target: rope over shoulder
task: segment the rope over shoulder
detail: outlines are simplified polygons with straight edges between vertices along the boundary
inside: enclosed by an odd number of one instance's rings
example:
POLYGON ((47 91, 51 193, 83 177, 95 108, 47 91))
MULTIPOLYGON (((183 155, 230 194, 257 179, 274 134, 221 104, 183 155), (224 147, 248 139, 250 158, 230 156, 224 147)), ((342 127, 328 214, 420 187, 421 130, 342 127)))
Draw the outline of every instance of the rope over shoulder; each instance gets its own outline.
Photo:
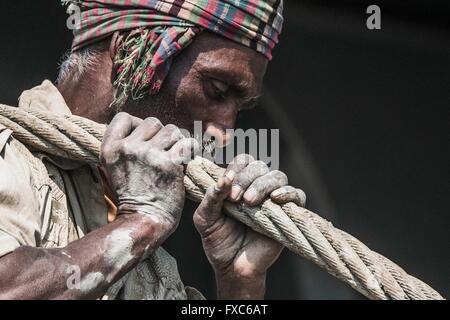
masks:
MULTIPOLYGON (((281 206, 268 199, 261 206, 249 207, 242 203, 226 202, 224 206, 226 213, 245 224, 254 230, 276 240, 293 252, 308 259, 334 276, 348 284, 362 294, 371 299, 417 300, 432 299, 444 299, 441 295, 425 283, 407 273, 400 267, 388 259, 370 249, 357 239, 349 234, 336 228, 329 222, 313 212, 290 203, 281 206)), ((0 105, 0 123, 13 131, 14 137, 22 143, 34 149, 65 158, 82 161, 98 166, 101 141, 107 127, 84 118, 50 113, 32 109, 26 111, 11 106, 0 105)), ((207 189, 216 182, 224 170, 208 160, 198 157, 187 165, 184 183, 188 197, 198 203, 202 200, 207 189)))

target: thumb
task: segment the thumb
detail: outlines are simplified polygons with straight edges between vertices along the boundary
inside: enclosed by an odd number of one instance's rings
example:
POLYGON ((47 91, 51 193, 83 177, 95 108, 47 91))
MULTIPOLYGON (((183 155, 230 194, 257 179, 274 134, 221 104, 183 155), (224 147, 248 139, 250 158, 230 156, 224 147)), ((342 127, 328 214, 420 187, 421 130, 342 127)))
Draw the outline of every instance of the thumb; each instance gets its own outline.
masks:
POLYGON ((222 216, 222 209, 224 200, 228 197, 230 192, 233 180, 235 175, 234 171, 229 171, 223 177, 219 178, 218 182, 214 185, 209 188, 206 193, 204 198, 198 207, 194 215, 194 223, 198 231, 201 233, 205 232, 208 228, 212 227, 222 216))

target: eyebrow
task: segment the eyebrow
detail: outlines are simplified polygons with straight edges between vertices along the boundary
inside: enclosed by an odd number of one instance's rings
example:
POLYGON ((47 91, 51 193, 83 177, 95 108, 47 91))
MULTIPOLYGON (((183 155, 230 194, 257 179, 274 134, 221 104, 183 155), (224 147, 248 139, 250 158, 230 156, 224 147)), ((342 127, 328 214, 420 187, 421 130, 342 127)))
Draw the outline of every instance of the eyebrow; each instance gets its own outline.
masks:
POLYGON ((246 110, 251 109, 257 106, 261 97, 261 95, 256 95, 258 96, 255 96, 248 98, 244 100, 242 109, 246 110))

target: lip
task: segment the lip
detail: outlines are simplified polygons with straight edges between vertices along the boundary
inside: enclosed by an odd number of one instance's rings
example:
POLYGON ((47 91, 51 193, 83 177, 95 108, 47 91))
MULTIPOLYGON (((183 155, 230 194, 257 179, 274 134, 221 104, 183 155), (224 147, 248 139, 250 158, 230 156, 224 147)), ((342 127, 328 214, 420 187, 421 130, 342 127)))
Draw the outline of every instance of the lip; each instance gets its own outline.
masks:
MULTIPOLYGON (((215 124, 207 124, 206 127, 207 129, 203 131, 204 139, 204 140, 208 141, 210 137, 214 139, 215 140, 214 142, 216 147, 220 147, 222 148, 228 145, 231 140, 233 135, 228 133, 226 127, 222 125, 214 123, 215 124)), ((231 128, 227 129, 230 130, 231 128)))
POLYGON ((214 157, 215 153, 215 148, 217 147, 216 143, 213 139, 210 139, 202 141, 202 151, 205 152, 210 155, 214 157))

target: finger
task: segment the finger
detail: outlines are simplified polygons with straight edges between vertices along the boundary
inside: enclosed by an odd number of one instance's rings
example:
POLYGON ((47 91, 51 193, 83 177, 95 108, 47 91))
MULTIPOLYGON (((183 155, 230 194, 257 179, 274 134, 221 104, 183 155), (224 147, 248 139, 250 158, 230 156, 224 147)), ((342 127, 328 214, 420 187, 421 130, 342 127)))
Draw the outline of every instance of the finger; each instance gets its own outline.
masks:
POLYGON ((111 142, 121 140, 128 136, 134 129, 142 123, 142 119, 135 117, 123 112, 116 115, 113 119, 108 126, 103 139, 103 144, 110 144, 111 142))
POLYGON ((149 140, 163 128, 162 124, 158 119, 151 117, 144 119, 141 123, 130 135, 129 138, 133 140, 145 141, 149 140))
POLYGON ((228 166, 226 170, 226 173, 232 171, 236 173, 238 173, 244 169, 249 164, 253 162, 254 162, 254 158, 250 155, 246 154, 240 154, 233 159, 228 166))
POLYGON ((265 163, 261 161, 254 161, 247 166, 236 174, 231 191, 230 198, 233 201, 239 201, 245 191, 250 185, 254 180, 268 173, 269 169, 265 163))
POLYGON ((254 206, 261 203, 267 196, 275 190, 288 184, 288 180, 287 176, 282 172, 277 170, 268 173, 265 175, 260 177, 253 181, 243 195, 244 201, 249 205, 254 206))
POLYGON ((168 124, 170 125, 167 125, 158 132, 151 140, 151 144, 159 149, 168 150, 176 143, 180 140, 184 138, 185 138, 180 129, 176 126, 172 124, 168 124))
POLYGON ((218 221, 222 214, 222 209, 224 200, 226 199, 231 189, 232 182, 234 178, 234 172, 231 171, 219 179, 217 183, 209 188, 206 193, 204 198, 197 209, 194 215, 194 222, 197 229, 200 233, 204 232, 208 228, 218 221))
POLYGON ((306 195, 304 191, 300 189, 292 187, 293 186, 285 186, 280 188, 273 191, 270 196, 273 201, 277 203, 282 204, 290 202, 293 202, 298 205, 302 207, 306 206, 306 195))
POLYGON ((192 138, 184 138, 184 139, 177 141, 169 151, 171 159, 174 163, 179 164, 186 164, 190 161, 197 155, 199 155, 201 151, 201 147, 199 143, 196 139, 192 138))

